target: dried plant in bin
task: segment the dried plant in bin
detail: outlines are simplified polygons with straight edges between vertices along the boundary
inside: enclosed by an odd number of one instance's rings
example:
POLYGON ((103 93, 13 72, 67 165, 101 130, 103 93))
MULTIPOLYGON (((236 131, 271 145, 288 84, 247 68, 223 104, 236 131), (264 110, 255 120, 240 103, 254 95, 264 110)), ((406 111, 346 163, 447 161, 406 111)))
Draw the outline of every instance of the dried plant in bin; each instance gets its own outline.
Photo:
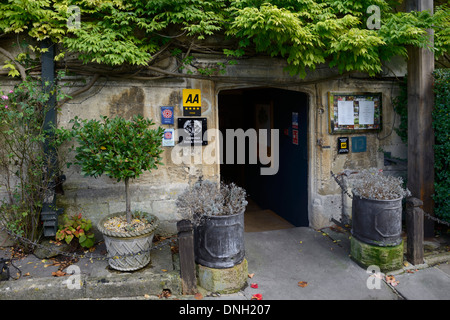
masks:
POLYGON ((410 196, 410 192, 407 188, 403 187, 403 178, 386 175, 384 175, 382 171, 375 168, 371 168, 369 169, 365 169, 360 172, 353 186, 353 191, 355 195, 363 198, 381 200, 391 200, 410 196))
POLYGON ((246 191, 242 188, 233 183, 227 185, 223 182, 219 183, 208 180, 199 180, 191 186, 187 188, 184 192, 180 194, 177 200, 177 206, 180 212, 187 218, 197 225, 201 223, 201 220, 211 216, 217 216, 230 215, 243 212, 247 206, 246 191))

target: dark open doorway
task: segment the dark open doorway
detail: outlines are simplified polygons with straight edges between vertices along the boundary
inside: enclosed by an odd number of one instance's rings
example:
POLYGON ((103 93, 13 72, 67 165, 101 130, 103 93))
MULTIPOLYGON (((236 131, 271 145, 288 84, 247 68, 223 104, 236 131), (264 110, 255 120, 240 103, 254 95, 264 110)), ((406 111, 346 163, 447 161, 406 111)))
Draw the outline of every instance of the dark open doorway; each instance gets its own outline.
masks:
POLYGON ((219 128, 223 135, 223 162, 220 169, 222 182, 233 182, 245 188, 250 196, 252 206, 275 213, 294 226, 309 226, 308 215, 308 198, 307 185, 308 177, 307 130, 308 96, 304 93, 272 88, 254 88, 221 91, 218 98, 219 112, 219 128), (234 147, 234 165, 227 158, 227 149, 228 143, 226 129, 241 129, 245 131, 262 128, 269 128, 278 131, 279 140, 272 143, 278 143, 278 157, 273 153, 277 151, 274 145, 269 144, 269 149, 272 153, 272 162, 278 158, 278 163, 274 174, 262 175, 260 169, 269 166, 259 161, 255 164, 249 163, 252 149, 249 145, 251 138, 246 137, 246 149, 245 164, 236 164, 238 150, 234 147))

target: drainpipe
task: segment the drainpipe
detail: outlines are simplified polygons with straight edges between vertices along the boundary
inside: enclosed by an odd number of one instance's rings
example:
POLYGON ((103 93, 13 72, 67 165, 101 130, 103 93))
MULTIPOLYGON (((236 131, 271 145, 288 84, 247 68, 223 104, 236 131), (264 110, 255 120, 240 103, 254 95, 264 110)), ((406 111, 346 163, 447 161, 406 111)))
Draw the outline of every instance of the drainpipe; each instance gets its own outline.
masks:
MULTIPOLYGON (((59 212, 56 208, 56 197, 55 195, 56 181, 61 179, 56 178, 49 181, 46 193, 44 197, 41 218, 44 228, 44 237, 52 237, 56 235, 58 223, 57 217, 59 212)), ((41 55, 41 68, 42 84, 44 92, 51 92, 53 88, 55 79, 55 68, 54 59, 55 55, 54 44, 50 39, 45 39, 41 44, 41 49, 46 49, 48 50, 41 55)), ((44 154, 47 159, 47 170, 50 177, 56 177, 57 160, 56 151, 49 143, 53 138, 53 132, 44 143, 44 154)), ((56 125, 56 98, 55 94, 50 94, 48 105, 48 109, 45 115, 44 124, 44 131, 49 130, 52 125, 56 125)))

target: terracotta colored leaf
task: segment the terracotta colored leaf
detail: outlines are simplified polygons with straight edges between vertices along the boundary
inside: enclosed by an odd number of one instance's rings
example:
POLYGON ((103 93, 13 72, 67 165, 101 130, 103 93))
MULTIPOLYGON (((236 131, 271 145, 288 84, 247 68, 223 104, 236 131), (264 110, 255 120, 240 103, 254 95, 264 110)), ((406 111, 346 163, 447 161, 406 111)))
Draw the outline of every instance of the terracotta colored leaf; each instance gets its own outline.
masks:
POLYGON ((399 283, 399 281, 395 279, 395 277, 391 275, 386 275, 386 282, 392 286, 397 286, 399 283))
POLYGON ((252 295, 251 301, 252 300, 262 300, 262 295, 260 294, 256 294, 252 295))
POLYGON ((56 271, 58 272, 52 272, 52 276, 58 277, 65 276, 66 274, 66 273, 60 270, 56 271))
POLYGON ((298 283, 298 287, 299 286, 303 288, 307 286, 309 284, 307 282, 303 281, 299 281, 298 283))
POLYGON ((253 283, 249 286, 252 288, 257 289, 258 288, 258 284, 257 283, 253 283))
POLYGON ((194 296, 195 299, 198 300, 202 300, 203 299, 203 295, 200 293, 196 293, 194 296))
POLYGON ((254 274, 255 273, 250 273, 252 274, 248 274, 249 279, 250 278, 253 278, 254 274))

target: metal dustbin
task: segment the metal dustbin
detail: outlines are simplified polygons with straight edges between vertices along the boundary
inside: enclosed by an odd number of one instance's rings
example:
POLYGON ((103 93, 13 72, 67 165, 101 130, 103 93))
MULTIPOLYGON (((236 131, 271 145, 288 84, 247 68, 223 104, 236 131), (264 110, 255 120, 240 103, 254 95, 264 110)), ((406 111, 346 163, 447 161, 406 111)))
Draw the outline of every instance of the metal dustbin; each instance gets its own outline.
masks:
POLYGON ((368 244, 384 247, 391 246, 396 246, 402 243, 401 233, 402 229, 402 198, 390 200, 379 200, 363 198, 353 193, 352 212, 352 236, 361 241, 368 244))
POLYGON ((217 269, 230 268, 242 262, 245 256, 244 239, 244 212, 232 215, 216 216, 211 216, 203 220, 199 226, 194 227, 195 257, 196 262, 204 266, 217 269))

